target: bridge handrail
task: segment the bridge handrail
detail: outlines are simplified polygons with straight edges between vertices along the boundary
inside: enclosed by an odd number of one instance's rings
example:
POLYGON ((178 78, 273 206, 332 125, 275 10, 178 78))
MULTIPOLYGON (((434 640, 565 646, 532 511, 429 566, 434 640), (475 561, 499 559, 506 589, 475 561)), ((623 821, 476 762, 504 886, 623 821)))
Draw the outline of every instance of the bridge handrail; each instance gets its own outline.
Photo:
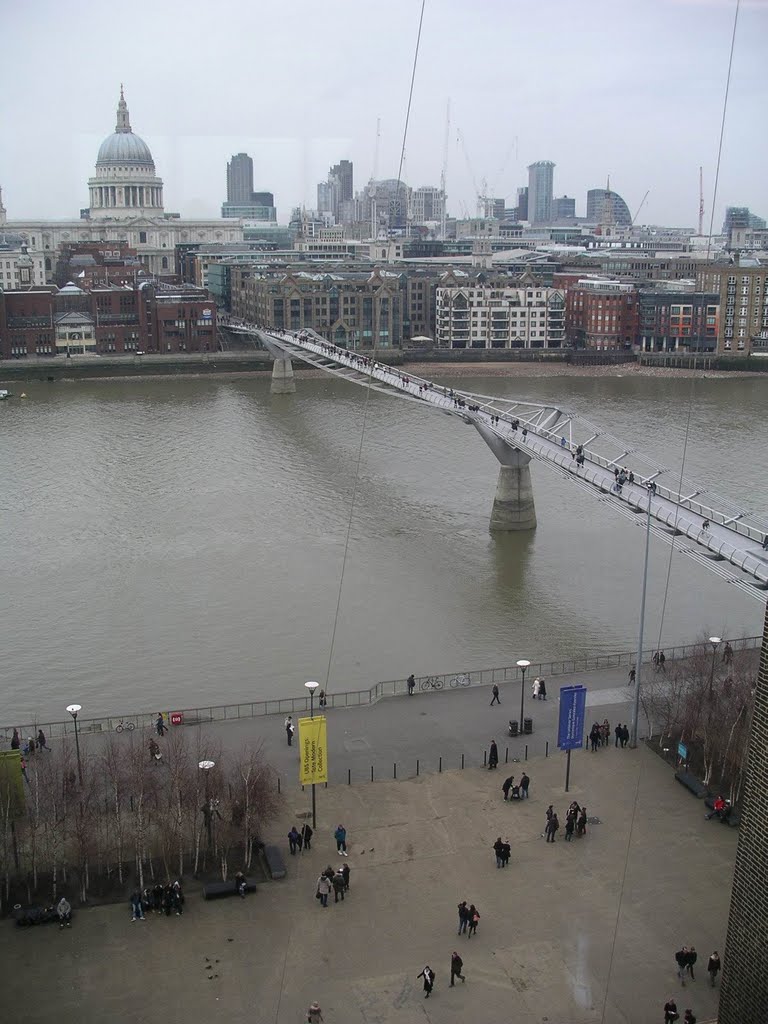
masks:
MULTIPOLYGON (((300 696, 267 699, 193 708, 172 707, 168 712, 182 713, 184 725, 194 725, 278 714, 296 714, 310 711, 309 697, 300 696)), ((547 678, 635 665, 637 651, 624 651, 586 657, 535 662, 525 671, 531 683, 536 675, 547 678)), ((520 682, 520 669, 513 665, 421 676, 416 678, 416 692, 422 692, 422 683, 425 690, 442 689, 520 682)), ((339 708, 371 705, 382 698, 407 694, 407 679, 383 680, 366 689, 327 693, 328 707, 339 708)), ((79 734, 101 734, 114 731, 120 722, 125 727, 152 729, 157 717, 157 711, 78 719, 79 734)), ((21 737, 36 736, 38 729, 42 727, 48 739, 74 734, 73 721, 36 721, 17 726, 21 737)), ((684 659, 703 647, 701 642, 665 648, 668 663, 684 659)), ((760 648, 763 637, 759 636, 728 639, 734 651, 760 648)), ((0 727, 0 732, 6 741, 10 740, 14 725, 0 727)), ((651 663, 654 649, 643 650, 642 664, 651 663)))

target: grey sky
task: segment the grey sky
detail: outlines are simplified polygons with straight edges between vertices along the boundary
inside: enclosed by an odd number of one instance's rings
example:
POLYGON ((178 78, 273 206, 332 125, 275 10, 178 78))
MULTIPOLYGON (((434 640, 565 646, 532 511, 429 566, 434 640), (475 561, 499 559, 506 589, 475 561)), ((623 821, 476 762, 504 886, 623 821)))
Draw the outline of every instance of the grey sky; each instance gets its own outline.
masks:
MULTIPOLYGON (((113 128, 120 81, 124 82, 134 131, 148 142, 165 185, 165 208, 189 217, 217 215, 225 190, 226 160, 241 149, 254 157, 256 188, 274 190, 280 221, 285 222, 293 205, 315 206, 315 185, 339 157, 354 159, 356 189, 372 175, 377 117, 382 121, 378 177, 396 177, 420 0, 388 0, 382 5, 350 0, 294 0, 289 4, 231 0, 171 0, 122 8, 86 0, 21 2, 2 2, 3 61, 0 67, 0 180, 9 219, 74 216, 87 202, 86 180, 92 172, 99 143, 113 128)), ((543 0, 535 4, 496 0, 427 0, 403 178, 413 185, 438 184, 443 160, 446 100, 451 99, 452 121, 448 151, 449 213, 475 212, 474 181, 511 200, 527 179, 526 164, 539 159, 555 160, 555 194, 576 196, 578 214, 584 214, 586 189, 610 182, 634 211, 650 189, 640 222, 695 225, 698 212, 698 168, 703 165, 708 223, 735 0, 543 0)), ((741 0, 715 226, 719 229, 724 205, 745 205, 768 217, 768 0, 741 0)))

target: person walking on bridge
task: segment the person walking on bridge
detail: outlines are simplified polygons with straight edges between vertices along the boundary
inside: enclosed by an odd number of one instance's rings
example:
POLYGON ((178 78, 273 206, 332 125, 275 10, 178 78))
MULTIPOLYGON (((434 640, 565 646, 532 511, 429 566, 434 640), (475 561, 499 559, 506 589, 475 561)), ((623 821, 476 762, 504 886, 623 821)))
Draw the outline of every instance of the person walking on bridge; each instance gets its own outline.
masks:
POLYGON ((286 730, 287 743, 288 747, 292 745, 292 740, 294 732, 294 726, 292 720, 292 716, 288 715, 285 720, 284 724, 285 732, 286 730))
POLYGON ((412 697, 415 687, 415 677, 411 673, 407 679, 407 683, 408 695, 412 697))
POLYGON ((636 681, 636 669, 633 665, 628 672, 628 685, 634 685, 636 681))
POLYGON ((499 688, 497 684, 494 684, 492 688, 492 700, 489 705, 492 706, 496 703, 500 705, 499 688))

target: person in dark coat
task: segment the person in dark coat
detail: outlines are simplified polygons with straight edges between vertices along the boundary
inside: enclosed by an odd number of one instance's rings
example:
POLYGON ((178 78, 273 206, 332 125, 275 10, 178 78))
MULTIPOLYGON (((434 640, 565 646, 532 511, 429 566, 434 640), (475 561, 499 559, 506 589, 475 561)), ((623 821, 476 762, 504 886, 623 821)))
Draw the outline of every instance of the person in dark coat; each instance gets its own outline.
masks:
POLYGON ((697 959, 697 954, 694 946, 689 947, 686 959, 686 969, 692 980, 695 980, 694 969, 697 959))
POLYGON ((630 738, 630 733, 629 729, 625 723, 622 729, 621 744, 622 749, 625 748, 630 738))
POLYGON ((302 827, 300 835, 306 850, 311 850, 311 841, 313 833, 311 826, 306 822, 302 827))
POLYGON ((664 1024, 672 1024, 679 1019, 679 1013, 677 1009, 676 1003, 673 997, 669 997, 671 998, 665 1003, 664 1010, 665 1015, 664 1024))
POLYGON ((336 904, 339 900, 339 896, 343 902, 344 900, 344 877, 340 867, 333 876, 332 882, 334 892, 335 902, 336 904))
POLYGON ((417 975, 417 978, 423 978, 423 987, 425 994, 425 998, 429 998, 433 988, 434 982, 434 973, 428 965, 417 975))
POLYGON ((408 696, 412 696, 415 688, 415 678, 412 673, 407 679, 408 696))
POLYGON ((458 935, 460 935, 467 930, 469 919, 469 913, 468 906, 466 901, 462 901, 458 905, 459 924, 458 935))
POLYGON ((511 844, 507 841, 502 844, 502 866, 505 867, 508 865, 511 855, 511 844))
POLYGON ((709 958, 707 968, 709 974, 712 987, 715 987, 716 978, 721 968, 721 963, 719 953, 715 950, 709 958))
POLYGON ((162 713, 158 713, 158 716, 155 725, 156 731, 158 735, 162 738, 166 730, 163 718, 162 713))
POLYGON ((465 977, 463 973, 463 960, 455 950, 451 957, 451 965, 450 969, 451 973, 450 983, 450 987, 454 987, 454 980, 457 976, 463 982, 465 982, 465 977))
POLYGON ((490 702, 490 706, 493 706, 494 703, 498 703, 500 706, 499 692, 499 688, 497 684, 494 684, 492 688, 492 701, 490 702))
POLYGON ((530 779, 525 772, 521 777, 520 784, 520 790, 521 798, 526 799, 528 798, 528 792, 530 781, 530 779))
POLYGON ((495 740, 492 740, 490 746, 488 758, 488 770, 496 769, 498 765, 498 749, 495 740))
POLYGON ((289 846, 291 855, 295 855, 298 848, 298 842, 300 838, 299 834, 294 825, 288 833, 289 846))
POLYGON ((343 876, 344 882, 344 891, 348 892, 350 887, 349 884, 350 874, 351 874, 349 865, 345 862, 341 867, 340 870, 343 876))
POLYGON ((622 723, 618 723, 614 730, 615 738, 615 747, 619 747, 622 738, 623 732, 623 728, 621 724, 622 723))
POLYGON ((687 964, 687 960, 688 952, 687 947, 684 946, 674 954, 677 965, 677 971, 678 977, 681 981, 682 985, 685 986, 685 975, 687 964))
POLYGON ((476 934, 480 916, 474 904, 471 904, 469 908, 469 923, 467 935, 468 939, 472 937, 473 934, 476 934))
POLYGON ((504 796, 504 800, 507 801, 510 788, 511 788, 514 782, 514 776, 510 776, 503 782, 502 788, 504 796))
POLYGON ((502 856, 503 846, 502 840, 499 836, 493 845, 493 848, 495 853, 497 870, 503 866, 502 856))
POLYGON ((37 735, 37 740, 38 746, 40 750, 49 749, 47 746, 47 739, 41 727, 37 735))
POLYGON ((17 729, 14 728, 11 740, 11 749, 16 750, 20 749, 20 745, 21 743, 19 734, 17 729))
POLYGON ((545 700, 547 699, 546 692, 546 687, 544 678, 540 677, 539 680, 539 699, 545 700))
POLYGON ((546 842, 554 843, 556 832, 559 828, 559 820, 557 814, 553 813, 547 822, 546 831, 546 842))

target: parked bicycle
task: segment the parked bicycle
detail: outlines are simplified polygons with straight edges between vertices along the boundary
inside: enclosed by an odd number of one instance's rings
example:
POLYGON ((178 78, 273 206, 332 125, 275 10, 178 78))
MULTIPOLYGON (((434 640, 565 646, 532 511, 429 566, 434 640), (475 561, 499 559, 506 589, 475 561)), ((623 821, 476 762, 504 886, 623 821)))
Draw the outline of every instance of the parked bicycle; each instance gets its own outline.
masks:
POLYGON ((133 731, 135 728, 135 723, 131 722, 124 722, 121 720, 116 727, 115 730, 117 733, 121 733, 124 731, 133 731))
POLYGON ((441 678, 435 677, 427 677, 421 681, 421 689, 424 690, 432 689, 439 690, 443 688, 444 684, 441 678))
POLYGON ((470 676, 466 674, 458 674, 450 679, 449 686, 454 687, 469 686, 471 683, 470 676))

